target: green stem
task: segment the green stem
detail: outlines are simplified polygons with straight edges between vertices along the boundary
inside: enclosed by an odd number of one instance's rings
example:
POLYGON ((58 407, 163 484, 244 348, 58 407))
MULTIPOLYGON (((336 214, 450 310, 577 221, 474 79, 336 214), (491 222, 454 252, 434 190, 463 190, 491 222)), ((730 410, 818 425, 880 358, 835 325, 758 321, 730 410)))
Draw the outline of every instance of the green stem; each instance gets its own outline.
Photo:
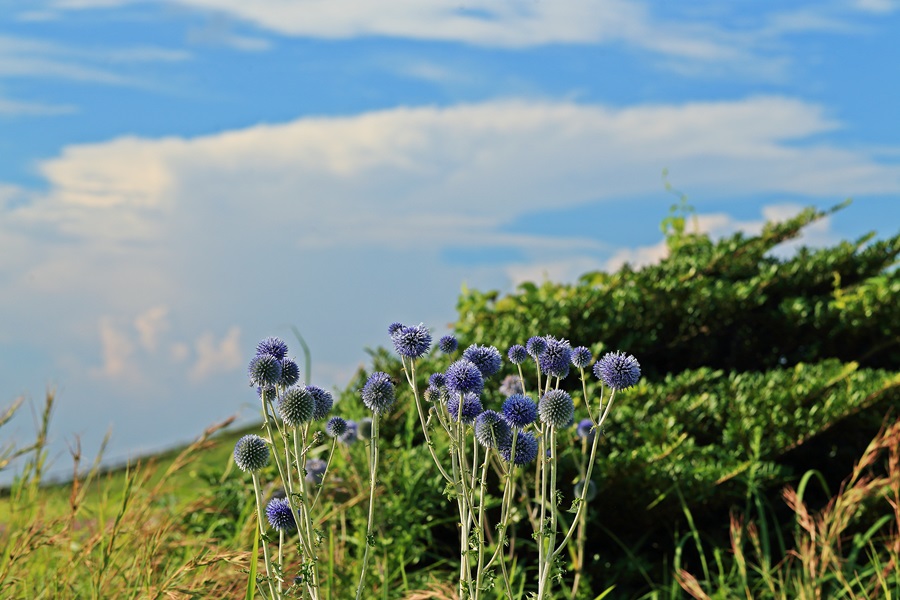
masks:
POLYGON ((372 428, 372 433, 370 451, 370 493, 366 533, 365 546, 359 582, 356 593, 356 600, 360 600, 364 585, 370 546, 374 544, 373 537, 374 509, 378 456, 378 429, 379 413, 373 413, 372 428))
MULTIPOLYGON (((265 536, 265 523, 262 506, 263 502, 259 481, 258 474, 253 471, 252 476, 256 500, 258 523, 259 533, 262 538, 262 544, 268 584, 269 589, 273 599, 278 598, 274 587, 272 583, 272 568, 268 550, 268 545, 265 536)), ((255 555, 252 560, 258 560, 255 555)))

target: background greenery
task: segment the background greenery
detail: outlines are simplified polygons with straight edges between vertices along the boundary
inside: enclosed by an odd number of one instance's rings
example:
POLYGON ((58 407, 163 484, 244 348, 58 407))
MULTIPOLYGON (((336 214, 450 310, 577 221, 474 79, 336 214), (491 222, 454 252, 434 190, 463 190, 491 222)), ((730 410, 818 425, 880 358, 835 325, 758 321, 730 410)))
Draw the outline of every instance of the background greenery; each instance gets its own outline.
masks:
MULTIPOLYGON (((462 348, 475 342, 505 349, 534 335, 555 335, 595 351, 623 350, 639 358, 644 376, 637 388, 622 393, 605 428, 595 475, 599 496, 590 504, 587 551, 580 597, 593 598, 614 585, 612 597, 723 597, 885 597, 900 594, 897 560, 900 549, 900 465, 888 459, 900 436, 893 428, 869 446, 883 424, 896 422, 900 395, 900 275, 896 269, 900 235, 877 241, 873 235, 821 249, 803 249, 783 260, 772 252, 814 221, 841 210, 807 210, 789 222, 768 224, 759 236, 739 234, 718 241, 692 231, 690 207, 682 201, 663 222, 670 257, 651 267, 584 274, 576 284, 524 284, 513 294, 465 289, 459 299, 455 332, 462 348), (825 520, 812 546, 805 524, 825 520), (783 497, 786 485, 799 492, 791 507, 783 497), (750 542, 753 551, 744 556, 734 538, 750 542)), ((0 504, 0 596, 11 597, 127 597, 226 597, 245 586, 253 519, 248 481, 228 463, 231 446, 240 432, 210 434, 180 457, 161 457, 126 474, 93 472, 81 485, 40 486, 41 436, 28 455, 32 461, 0 504), (137 552, 152 541, 162 555, 137 552), (57 595, 48 594, 47 580, 54 580, 57 595)), ((455 583, 456 517, 422 440, 410 392, 402 385, 397 410, 385 421, 375 569, 371 571, 372 598, 451 598, 455 583)), ((329 594, 344 599, 355 584, 366 496, 365 447, 339 445, 323 511, 329 594)), ((366 415, 357 394, 368 374, 361 371, 341 394, 335 410, 349 419, 366 415)), ((537 560, 526 520, 513 527, 518 569, 528 572, 537 560)), ((572 429, 564 434, 563 482, 574 482, 579 445, 572 429)), ((371 349, 371 370, 383 370, 404 381, 399 362, 386 348, 371 349)), ((486 392, 485 408, 499 408, 501 377, 514 372, 508 363, 486 392)), ((419 365, 421 383, 450 362, 435 353, 419 365)), ((580 383, 574 374, 563 385, 580 397, 580 383)))

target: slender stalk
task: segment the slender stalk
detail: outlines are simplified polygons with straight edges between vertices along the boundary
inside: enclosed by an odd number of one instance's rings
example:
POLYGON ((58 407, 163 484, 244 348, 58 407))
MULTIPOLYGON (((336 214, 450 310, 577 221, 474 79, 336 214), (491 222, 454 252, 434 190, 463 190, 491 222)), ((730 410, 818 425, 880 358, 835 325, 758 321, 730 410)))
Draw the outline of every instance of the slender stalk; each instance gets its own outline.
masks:
POLYGON ((447 472, 438 458, 434 449, 434 445, 430 437, 416 381, 415 362, 413 359, 409 359, 409 365, 407 368, 407 361, 406 357, 401 356, 404 369, 409 384, 413 391, 416 407, 426 444, 434 462, 441 474, 447 482, 453 483, 453 479, 447 472))
POLYGON ((485 529, 484 500, 485 490, 487 483, 487 474, 490 456, 489 448, 486 448, 481 477, 479 495, 477 531, 478 533, 478 551, 476 577, 475 588, 476 594, 475 598, 478 599, 480 595, 484 570, 484 533, 485 529))
MULTIPOLYGON (((259 533, 262 538, 262 544, 267 577, 269 590, 273 599, 278 597, 272 582, 272 568, 268 550, 268 545, 265 539, 265 523, 262 506, 263 501, 258 474, 253 471, 252 478, 256 499, 257 512, 259 533)), ((258 557, 253 557, 254 561, 258 557)))
POLYGON ((373 529, 376 480, 378 460, 378 429, 379 413, 373 413, 372 428, 372 436, 370 442, 370 493, 366 533, 365 546, 359 582, 356 593, 356 600, 361 598, 364 585, 370 546, 374 544, 374 536, 373 529))

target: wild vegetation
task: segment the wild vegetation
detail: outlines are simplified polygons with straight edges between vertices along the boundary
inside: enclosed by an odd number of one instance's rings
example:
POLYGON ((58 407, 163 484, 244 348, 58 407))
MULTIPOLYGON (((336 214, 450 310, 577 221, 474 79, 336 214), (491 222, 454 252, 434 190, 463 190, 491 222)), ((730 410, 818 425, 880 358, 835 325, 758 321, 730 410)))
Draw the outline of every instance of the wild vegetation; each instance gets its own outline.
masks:
MULTIPOLYGON (((816 220, 837 212, 808 210, 788 222, 768 224, 760 235, 738 234, 718 241, 692 231, 689 207, 681 203, 663 223, 670 255, 657 266, 585 274, 576 284, 525 284, 512 294, 467 289, 460 297, 453 333, 462 347, 484 343, 502 350, 544 334, 588 346, 594 358, 621 349, 639 358, 642 379, 618 399, 601 431, 592 477, 597 495, 586 504, 584 536, 560 556, 555 598, 680 598, 886 598, 900 596, 900 423, 895 407, 900 405, 900 274, 896 268, 900 235, 878 241, 873 236, 779 258, 772 252, 816 220)), ((177 455, 149 460, 121 472, 105 473, 97 464, 62 487, 41 485, 53 398, 51 393, 33 447, 0 447, 0 468, 18 453, 27 460, 0 503, 0 598, 198 598, 247 596, 252 568, 265 572, 261 553, 251 562, 258 519, 250 476, 236 469, 230 457, 236 439, 251 431, 230 432, 214 427, 177 455)), ((367 537, 370 451, 364 440, 337 444, 313 525, 321 537, 319 571, 321 598, 353 598, 368 547, 365 598, 454 598, 460 593, 459 512, 430 453, 446 456, 452 445, 438 437, 426 445, 413 391, 398 385, 395 406, 381 419, 379 449, 383 468, 378 471, 376 529, 367 537)), ((507 533, 510 567, 525 575, 513 595, 535 593, 543 559, 525 511, 511 516, 507 533)), ((371 366, 340 392, 336 407, 347 421, 372 416, 358 394, 373 372, 385 372, 396 382, 406 381, 410 365, 386 348, 371 349, 371 366)), ((565 526, 583 464, 584 435, 560 426, 558 468, 561 525, 565 526)), ((418 384, 425 389, 428 374, 446 372, 453 358, 435 350, 417 359, 418 384)), ((483 406, 500 407, 505 397, 498 382, 518 372, 516 364, 505 363, 482 395, 483 406)), ((600 380, 561 379, 560 388, 576 399, 600 396, 600 380)), ((491 523, 499 522, 503 488, 499 476, 491 474, 485 506, 491 523)), ((331 440, 310 447, 309 456, 327 456, 331 440)), ((261 469, 260 481, 278 480, 275 465, 261 469)), ((499 580, 485 597, 508 597, 499 580)), ((483 542, 496 549, 497 531, 487 530, 483 542)), ((75 473, 83 459, 75 451, 75 473)))

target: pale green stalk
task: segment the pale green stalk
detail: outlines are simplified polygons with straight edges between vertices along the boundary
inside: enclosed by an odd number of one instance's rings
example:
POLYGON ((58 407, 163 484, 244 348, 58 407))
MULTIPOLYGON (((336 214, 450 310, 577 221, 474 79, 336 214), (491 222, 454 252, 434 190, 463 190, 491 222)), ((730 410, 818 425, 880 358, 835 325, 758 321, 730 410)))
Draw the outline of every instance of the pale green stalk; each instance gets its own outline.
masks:
POLYGON ((360 600, 364 584, 368 560, 370 546, 373 542, 374 505, 378 459, 378 430, 379 412, 373 412, 372 427, 372 434, 370 442, 370 493, 367 524, 366 533, 365 546, 359 582, 356 593, 356 600, 360 600))
MULTIPOLYGON (((259 534, 263 537, 262 544, 267 577, 269 590, 273 599, 277 598, 275 589, 272 583, 272 568, 268 550, 268 545, 265 540, 265 532, 264 519, 262 505, 263 502, 258 475, 255 471, 251 473, 254 486, 256 501, 258 522, 259 534)), ((254 555, 253 560, 258 560, 254 555)))
POLYGON ((490 449, 486 447, 480 484, 478 511, 478 521, 476 526, 478 534, 478 554, 475 586, 476 594, 475 599, 479 598, 481 590, 484 570, 484 532, 485 528, 484 501, 485 490, 487 483, 487 474, 490 456, 490 449))

